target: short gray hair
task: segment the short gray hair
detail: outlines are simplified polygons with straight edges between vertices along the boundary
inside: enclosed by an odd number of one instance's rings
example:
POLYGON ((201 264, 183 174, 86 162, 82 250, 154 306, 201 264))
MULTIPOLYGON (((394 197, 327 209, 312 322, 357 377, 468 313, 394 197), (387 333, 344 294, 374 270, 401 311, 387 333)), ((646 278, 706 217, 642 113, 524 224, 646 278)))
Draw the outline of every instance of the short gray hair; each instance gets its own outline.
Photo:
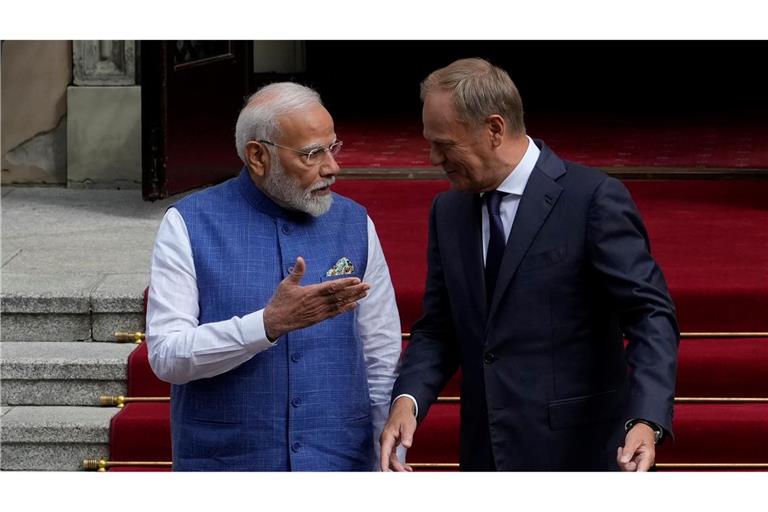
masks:
POLYGON ((246 162, 245 148, 248 142, 254 140, 272 140, 280 135, 278 120, 284 114, 302 109, 314 104, 322 104, 319 94, 311 88, 291 82, 280 82, 270 84, 261 88, 250 96, 245 106, 240 113, 236 125, 235 141, 238 154, 242 161, 246 162))
POLYGON ((452 92, 457 113, 463 122, 476 125, 482 123, 489 116, 495 114, 502 115, 509 124, 513 133, 525 133, 522 100, 517 88, 506 71, 481 58, 468 58, 458 60, 445 67, 432 72, 421 84, 421 100, 423 101, 428 93, 436 89, 452 92))

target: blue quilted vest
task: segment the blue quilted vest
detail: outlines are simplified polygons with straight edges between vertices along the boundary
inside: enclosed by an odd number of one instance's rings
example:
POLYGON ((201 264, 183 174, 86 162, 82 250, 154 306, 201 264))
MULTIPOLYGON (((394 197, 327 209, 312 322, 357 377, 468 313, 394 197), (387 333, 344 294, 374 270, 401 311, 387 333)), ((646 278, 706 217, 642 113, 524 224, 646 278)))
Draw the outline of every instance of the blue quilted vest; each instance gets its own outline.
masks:
MULTIPOLYGON (((353 311, 282 336, 273 347, 258 354, 245 363, 221 375, 171 387, 173 470, 231 471, 350 471, 371 470, 374 464, 371 413, 364 358, 353 311)), ((362 279, 367 263, 367 217, 363 207, 336 194, 330 211, 318 218, 281 208, 259 190, 251 180, 246 168, 238 177, 184 198, 175 204, 186 224, 191 244, 199 292, 200 324, 222 321, 264 308, 282 279, 286 277, 297 256, 302 256, 307 264, 302 286, 339 277, 326 277, 326 272, 345 256, 355 265, 353 275, 362 279)))

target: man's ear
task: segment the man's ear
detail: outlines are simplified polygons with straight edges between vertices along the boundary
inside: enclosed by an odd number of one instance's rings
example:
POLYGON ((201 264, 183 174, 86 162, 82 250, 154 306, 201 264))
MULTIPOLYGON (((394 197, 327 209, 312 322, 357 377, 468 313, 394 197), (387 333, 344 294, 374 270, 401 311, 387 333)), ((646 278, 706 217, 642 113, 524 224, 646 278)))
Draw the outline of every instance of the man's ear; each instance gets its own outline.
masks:
POLYGON ((246 163, 252 173, 256 176, 263 177, 269 167, 271 155, 265 145, 256 141, 249 141, 246 145, 245 149, 246 163))
POLYGON ((502 115, 494 114, 486 117, 485 121, 486 127, 491 138, 491 143, 493 147, 497 147, 501 145, 506 131, 506 123, 502 115))

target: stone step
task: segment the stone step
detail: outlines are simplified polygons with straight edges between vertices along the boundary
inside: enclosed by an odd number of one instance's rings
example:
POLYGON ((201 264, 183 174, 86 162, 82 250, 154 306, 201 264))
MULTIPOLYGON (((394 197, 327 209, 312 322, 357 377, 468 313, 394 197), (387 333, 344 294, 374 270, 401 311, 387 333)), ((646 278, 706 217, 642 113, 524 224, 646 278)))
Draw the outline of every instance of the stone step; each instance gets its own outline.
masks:
POLYGON ((64 406, 69 405, 98 406, 98 398, 102 395, 124 395, 126 391, 127 356, 136 348, 136 344, 62 342, 57 343, 41 342, 2 342, 0 346, 0 372, 2 376, 2 386, 0 390, 0 403, 5 406, 36 405, 64 406))
POLYGON ((0 420, 0 470, 30 470, 75 471, 82 469, 82 460, 88 458, 109 458, 109 429, 111 418, 120 410, 115 408, 106 408, 63 406, 56 407, 46 406, 19 406, 2 408, 0 420))
POLYGON ((1 306, 3 320, 0 341, 51 341, 55 342, 92 341, 114 341, 114 331, 144 331, 144 313, 143 294, 148 282, 148 274, 56 274, 3 272, 1 306))

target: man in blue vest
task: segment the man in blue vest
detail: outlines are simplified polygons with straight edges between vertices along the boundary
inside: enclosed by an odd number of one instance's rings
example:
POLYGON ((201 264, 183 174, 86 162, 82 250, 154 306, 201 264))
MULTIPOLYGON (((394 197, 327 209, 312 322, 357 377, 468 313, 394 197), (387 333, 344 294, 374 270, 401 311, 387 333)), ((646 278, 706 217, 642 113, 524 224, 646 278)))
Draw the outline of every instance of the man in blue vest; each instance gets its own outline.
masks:
POLYGON ((333 121, 315 91, 295 83, 276 83, 257 90, 240 113, 236 129, 236 147, 245 166, 236 178, 183 198, 167 211, 158 232, 153 255, 147 318, 147 338, 151 367, 160 378, 171 383, 171 426, 174 470, 231 471, 362 471, 376 468, 377 439, 386 419, 401 345, 400 324, 389 273, 373 223, 362 206, 329 191, 339 169, 334 157, 343 143, 336 138, 333 121))

